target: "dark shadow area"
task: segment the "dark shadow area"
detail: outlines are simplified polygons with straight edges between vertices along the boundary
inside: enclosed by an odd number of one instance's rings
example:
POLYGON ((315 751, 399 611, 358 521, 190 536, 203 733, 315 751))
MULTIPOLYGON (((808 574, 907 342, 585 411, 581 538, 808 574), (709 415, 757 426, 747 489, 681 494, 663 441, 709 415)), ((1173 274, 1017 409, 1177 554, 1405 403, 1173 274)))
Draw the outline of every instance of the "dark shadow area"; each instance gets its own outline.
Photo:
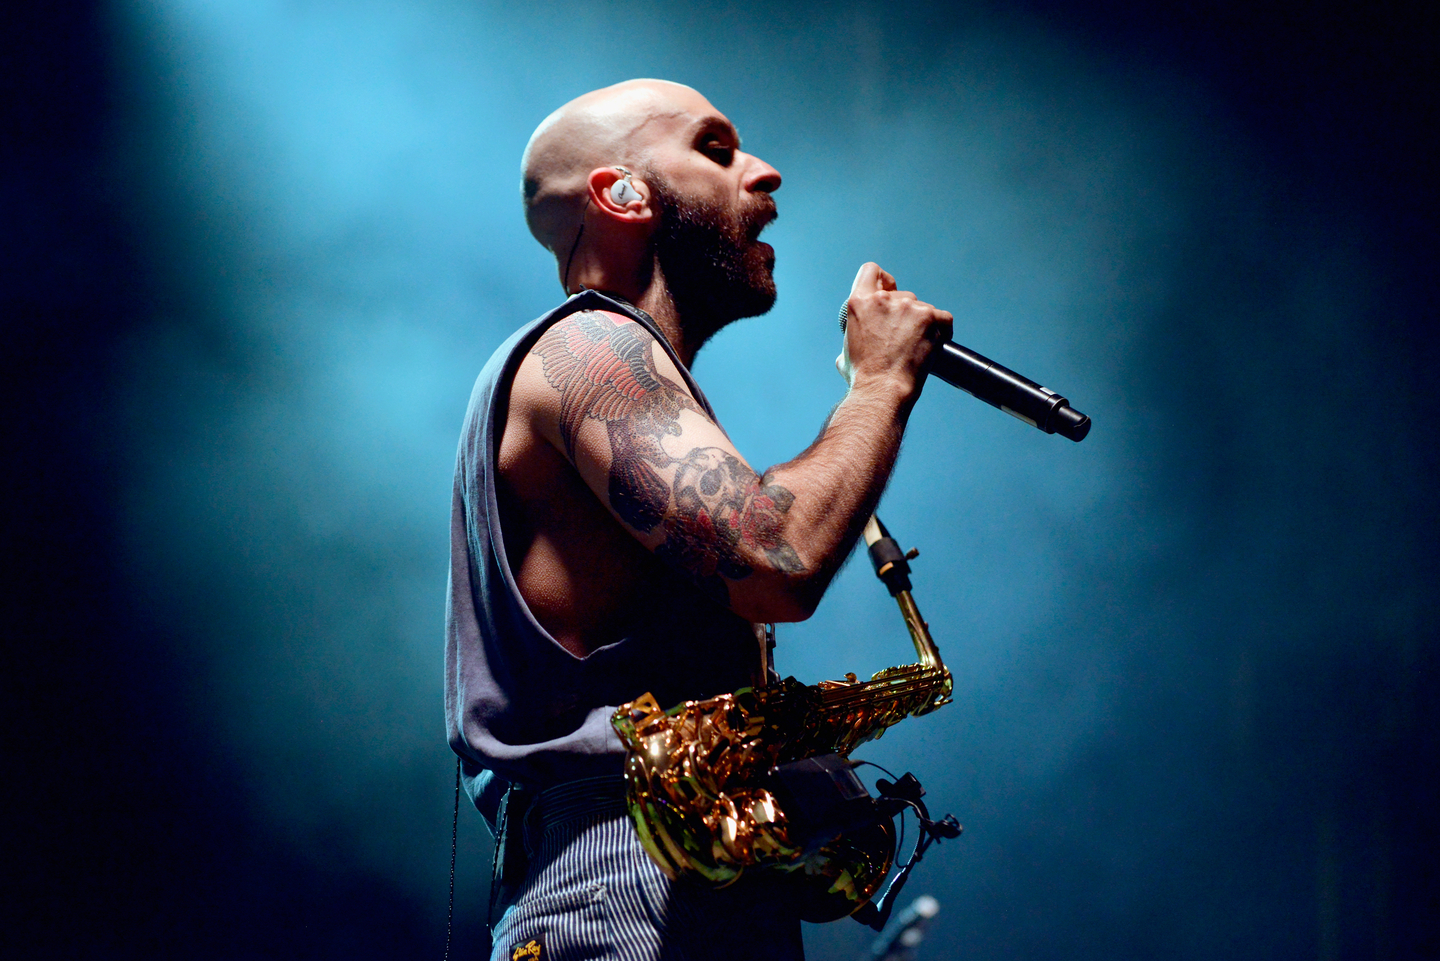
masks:
MULTIPOLYGON (((249 814, 248 791, 226 756, 196 724, 179 665, 163 652, 184 648, 186 638, 167 637, 122 591, 116 521, 123 450, 118 443, 114 355, 164 295, 145 277, 108 177, 112 110, 106 43, 95 3, 63 2, 9 7, 0 36, 5 103, 0 148, 0 198, 4 219, 0 312, 3 317, 5 632, 3 739, 6 774, 3 844, 10 882, 0 922, 9 956, 58 958, 439 957, 444 932, 382 879, 347 869, 343 857, 319 867, 249 814)), ((462 915, 458 943, 478 944, 477 917, 462 915)))

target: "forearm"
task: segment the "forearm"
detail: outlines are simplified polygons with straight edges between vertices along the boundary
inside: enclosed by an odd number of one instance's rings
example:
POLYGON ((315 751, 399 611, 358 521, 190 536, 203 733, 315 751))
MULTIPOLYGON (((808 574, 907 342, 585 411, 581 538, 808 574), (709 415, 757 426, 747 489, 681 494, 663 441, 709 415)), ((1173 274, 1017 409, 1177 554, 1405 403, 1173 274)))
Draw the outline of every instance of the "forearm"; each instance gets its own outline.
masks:
POLYGON ((866 383, 852 388, 831 416, 817 440, 796 459, 766 470, 759 484, 785 489, 795 498, 778 518, 775 535, 792 549, 798 565, 766 564, 764 556, 755 556, 752 575, 731 585, 732 606, 740 613, 755 620, 788 621, 805 619, 812 613, 856 541, 868 517, 873 513, 892 471, 914 398, 889 383, 866 383))
POLYGON ((808 617, 851 548, 883 491, 896 457, 910 409, 920 394, 930 353, 937 342, 949 336, 954 317, 897 288, 894 278, 872 262, 861 267, 846 303, 848 318, 841 368, 851 389, 817 442, 796 460, 768 471, 763 480, 789 496, 776 526, 777 535, 787 540, 789 564, 755 568, 760 575, 737 584, 731 595, 733 609, 757 620, 790 620, 808 617))

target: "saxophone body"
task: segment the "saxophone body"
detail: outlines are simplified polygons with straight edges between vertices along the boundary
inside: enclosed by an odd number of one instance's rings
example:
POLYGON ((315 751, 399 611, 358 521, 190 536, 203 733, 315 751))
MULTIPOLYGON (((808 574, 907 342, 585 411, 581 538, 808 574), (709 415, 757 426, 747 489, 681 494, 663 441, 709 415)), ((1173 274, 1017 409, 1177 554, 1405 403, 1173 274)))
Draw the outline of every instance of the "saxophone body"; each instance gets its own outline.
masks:
MULTIPOLYGON (((891 822, 872 823, 810 848, 775 793, 769 776, 777 766, 819 755, 847 755, 904 718, 926 714, 950 701, 952 679, 910 594, 906 566, 896 548, 902 590, 891 584, 919 657, 917 663, 888 668, 861 682, 853 675, 808 686, 793 678, 663 709, 649 693, 618 708, 612 722, 626 750, 625 775, 630 813, 645 851, 670 878, 690 877, 717 886, 728 885, 748 870, 769 869, 785 872, 797 878, 802 920, 828 921, 849 915, 869 901, 889 873, 896 847, 891 822)), ((893 542, 873 518, 865 533, 874 560, 876 540, 893 542)))

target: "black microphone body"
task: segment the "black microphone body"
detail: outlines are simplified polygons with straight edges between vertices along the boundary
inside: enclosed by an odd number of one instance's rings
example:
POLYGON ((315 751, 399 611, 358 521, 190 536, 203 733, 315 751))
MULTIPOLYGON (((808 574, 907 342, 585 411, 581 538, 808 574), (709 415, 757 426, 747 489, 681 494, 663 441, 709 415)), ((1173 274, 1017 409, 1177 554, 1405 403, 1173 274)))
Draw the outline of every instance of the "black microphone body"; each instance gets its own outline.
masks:
POLYGON ((1047 433, 1058 433, 1076 442, 1083 440, 1090 430, 1090 419, 1070 406, 1068 400, 968 348, 947 340, 940 343, 932 358, 931 374, 979 399, 1047 433))
MULTIPOLYGON (((1060 435, 1078 443, 1088 435, 1091 425, 1089 417, 1071 407, 1067 399, 977 353, 950 340, 944 340, 932 354, 930 373, 981 400, 1047 433, 1060 435)), ((839 328, 844 332, 848 321, 848 301, 840 305, 839 328)))

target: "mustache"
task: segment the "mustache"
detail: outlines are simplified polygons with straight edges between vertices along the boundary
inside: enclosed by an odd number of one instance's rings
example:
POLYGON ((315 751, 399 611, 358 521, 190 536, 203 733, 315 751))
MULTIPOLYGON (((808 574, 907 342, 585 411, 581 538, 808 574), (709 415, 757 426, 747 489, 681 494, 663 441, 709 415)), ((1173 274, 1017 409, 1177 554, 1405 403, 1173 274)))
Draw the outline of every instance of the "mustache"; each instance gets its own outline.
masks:
POLYGON ((771 223, 778 219, 778 211, 774 199, 768 194, 762 194, 752 209, 745 212, 743 219, 744 235, 752 240, 756 239, 763 230, 771 223))

